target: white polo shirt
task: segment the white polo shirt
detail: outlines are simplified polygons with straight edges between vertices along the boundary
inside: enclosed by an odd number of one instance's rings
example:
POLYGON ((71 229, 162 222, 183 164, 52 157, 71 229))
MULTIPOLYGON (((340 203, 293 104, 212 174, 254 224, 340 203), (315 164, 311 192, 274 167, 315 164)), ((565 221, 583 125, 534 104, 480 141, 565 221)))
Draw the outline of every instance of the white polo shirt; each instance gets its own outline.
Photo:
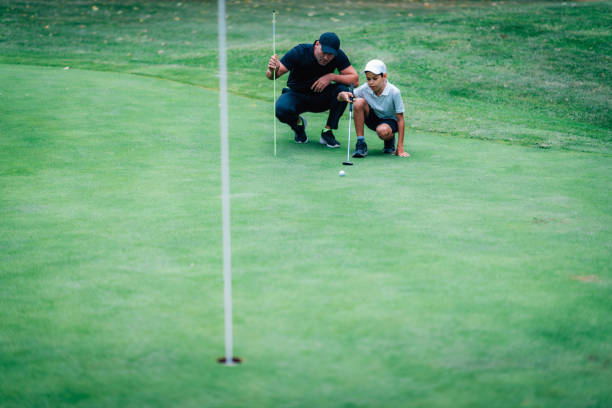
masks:
POLYGON ((354 90, 354 96, 358 98, 364 98, 370 107, 380 119, 396 119, 396 114, 403 113, 404 109, 403 103, 399 89, 387 81, 387 83, 383 91, 380 96, 377 96, 368 85, 366 82, 354 90))

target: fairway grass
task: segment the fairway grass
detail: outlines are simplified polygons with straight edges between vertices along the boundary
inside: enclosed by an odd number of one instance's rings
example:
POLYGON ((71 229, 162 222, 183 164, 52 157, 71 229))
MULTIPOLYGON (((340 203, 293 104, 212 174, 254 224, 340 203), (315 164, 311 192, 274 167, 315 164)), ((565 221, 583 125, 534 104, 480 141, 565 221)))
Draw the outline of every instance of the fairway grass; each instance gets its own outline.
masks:
POLYGON ((313 408, 481 407, 612 408, 612 1, 441 1, 417 2, 258 0, 228 2, 231 206, 235 353, 244 363, 231 369, 215 362, 224 352, 216 1, 146 1, 0 0, 0 407, 100 407, 313 408), (336 135, 342 148, 329 149, 316 143, 325 115, 307 114, 310 144, 295 145, 290 129, 278 123, 278 156, 273 156, 272 85, 263 72, 272 50, 272 9, 277 10, 277 51, 281 55, 298 43, 314 41, 323 31, 335 31, 358 72, 370 58, 381 58, 389 65, 389 81, 401 89, 406 109, 406 159, 381 155, 382 142, 366 132, 370 155, 345 168, 348 115, 343 117, 336 135))
MULTIPOLYGON (((556 149, 612 154, 612 19, 612 2, 498 1, 361 2, 349 1, 252 0, 227 2, 229 92, 268 102, 273 92, 263 73, 272 50, 272 10, 277 10, 277 51, 281 56, 297 43, 311 43, 324 31, 336 31, 354 67, 360 71, 368 60, 377 57, 387 63, 390 81, 400 89, 409 113, 408 122, 417 131, 531 146, 541 144, 556 149)), ((218 87, 217 66, 216 5, 214 1, 155 1, 125 0, 110 2, 39 0, 0 0, 0 63, 24 64, 89 69, 97 71, 125 72, 168 79, 212 89, 218 87)))
MULTIPOLYGON (((447 136, 411 129, 407 136, 408 160, 381 155, 382 143, 368 134, 371 154, 338 177, 346 152, 347 118, 336 133, 343 148, 331 150, 314 143, 295 145, 289 129, 279 126, 278 158, 273 157, 270 104, 238 96, 230 96, 230 135, 235 331, 235 352, 245 363, 231 369, 215 363, 223 353, 219 138, 216 93, 202 88, 154 78, 72 69, 0 65, 1 120, 0 125, 0 242, 0 404, 4 407, 44 406, 325 407, 604 407, 612 405, 612 335, 610 254, 612 249, 612 159, 606 155, 511 145, 447 136)), ((308 115, 312 130, 324 121, 322 115, 308 115)))

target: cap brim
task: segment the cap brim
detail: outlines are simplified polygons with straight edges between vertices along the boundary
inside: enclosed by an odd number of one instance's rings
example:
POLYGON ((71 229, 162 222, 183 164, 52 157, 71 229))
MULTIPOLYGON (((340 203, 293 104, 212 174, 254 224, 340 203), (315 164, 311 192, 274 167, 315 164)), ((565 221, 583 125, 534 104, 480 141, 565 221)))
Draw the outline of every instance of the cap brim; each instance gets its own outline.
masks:
POLYGON ((332 55, 337 56, 337 50, 331 47, 330 47, 323 45, 322 46, 322 52, 329 54, 334 54, 332 55))

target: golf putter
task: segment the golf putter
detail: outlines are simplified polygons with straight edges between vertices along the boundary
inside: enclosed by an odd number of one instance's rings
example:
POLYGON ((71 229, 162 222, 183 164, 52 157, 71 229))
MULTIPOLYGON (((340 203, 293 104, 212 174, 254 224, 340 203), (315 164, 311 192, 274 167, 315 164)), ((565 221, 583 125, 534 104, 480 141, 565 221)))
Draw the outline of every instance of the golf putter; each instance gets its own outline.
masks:
MULTIPOLYGON (((353 104, 353 96, 351 96, 349 106, 349 116, 348 133, 347 154, 347 160, 342 163, 343 165, 352 166, 353 164, 354 163, 350 161, 350 157, 351 135, 351 124, 352 120, 353 104)), ((353 86, 351 83, 350 89, 350 93, 353 94, 353 86)))

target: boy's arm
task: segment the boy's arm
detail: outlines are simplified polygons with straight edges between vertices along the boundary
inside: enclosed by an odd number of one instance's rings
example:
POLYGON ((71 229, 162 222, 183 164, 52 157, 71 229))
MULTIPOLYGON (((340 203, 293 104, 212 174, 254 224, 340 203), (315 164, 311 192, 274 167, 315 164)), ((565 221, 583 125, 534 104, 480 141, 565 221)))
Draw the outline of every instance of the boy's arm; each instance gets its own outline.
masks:
POLYGON ((401 157, 408 157, 410 156, 406 151, 405 153, 403 145, 404 143, 405 123, 404 118, 404 114, 399 112, 396 116, 398 125, 398 142, 396 150, 394 154, 401 157))
POLYGON ((348 102, 350 103, 354 96, 355 95, 350 92, 346 91, 342 91, 344 92, 340 92, 337 97, 337 100, 341 102, 348 102))
POLYGON ((356 86, 351 94, 351 92, 340 92, 337 97, 337 100, 341 102, 351 102, 351 98, 352 99, 354 103, 354 99, 359 98, 363 98, 363 94, 362 87, 356 86))

